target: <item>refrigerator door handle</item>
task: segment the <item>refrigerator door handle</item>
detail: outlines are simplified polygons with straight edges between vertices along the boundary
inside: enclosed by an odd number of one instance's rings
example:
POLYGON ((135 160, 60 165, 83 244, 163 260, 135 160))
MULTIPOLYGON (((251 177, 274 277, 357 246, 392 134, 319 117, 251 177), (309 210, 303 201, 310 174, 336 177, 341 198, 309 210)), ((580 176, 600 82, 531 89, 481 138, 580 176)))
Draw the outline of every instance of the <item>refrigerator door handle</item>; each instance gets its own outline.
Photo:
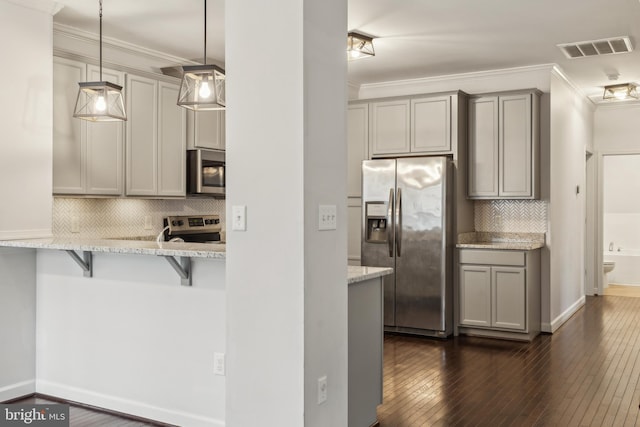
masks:
POLYGON ((393 233, 392 229, 394 208, 393 205, 393 201, 394 191, 392 187, 389 192, 389 197, 387 213, 387 217, 386 236, 388 245, 389 253, 389 257, 393 257, 393 233))
POLYGON ((397 256, 400 257, 401 255, 402 231, 402 193, 400 188, 398 188, 397 191, 395 213, 395 226, 396 246, 397 256))

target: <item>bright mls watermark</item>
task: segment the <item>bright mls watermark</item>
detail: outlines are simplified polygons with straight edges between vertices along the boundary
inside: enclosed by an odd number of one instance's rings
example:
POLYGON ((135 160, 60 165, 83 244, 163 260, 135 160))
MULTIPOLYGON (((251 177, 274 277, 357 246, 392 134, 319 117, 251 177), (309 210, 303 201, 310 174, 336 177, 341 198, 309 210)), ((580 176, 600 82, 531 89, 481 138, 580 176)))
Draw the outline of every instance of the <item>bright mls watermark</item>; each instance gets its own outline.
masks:
POLYGON ((0 404, 0 427, 13 426, 69 427, 69 405, 63 404, 0 404))

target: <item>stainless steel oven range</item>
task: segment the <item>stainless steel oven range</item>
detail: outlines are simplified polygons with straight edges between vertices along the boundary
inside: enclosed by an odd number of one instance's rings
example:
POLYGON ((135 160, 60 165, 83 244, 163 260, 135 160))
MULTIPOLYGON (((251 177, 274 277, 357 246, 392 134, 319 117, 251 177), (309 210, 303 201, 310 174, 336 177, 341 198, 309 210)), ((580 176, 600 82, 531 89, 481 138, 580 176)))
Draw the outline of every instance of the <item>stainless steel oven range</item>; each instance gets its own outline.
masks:
POLYGON ((173 239, 180 239, 186 242, 213 243, 221 243, 221 227, 219 215, 192 215, 190 216, 171 216, 164 218, 164 237, 165 241, 170 241, 173 239))

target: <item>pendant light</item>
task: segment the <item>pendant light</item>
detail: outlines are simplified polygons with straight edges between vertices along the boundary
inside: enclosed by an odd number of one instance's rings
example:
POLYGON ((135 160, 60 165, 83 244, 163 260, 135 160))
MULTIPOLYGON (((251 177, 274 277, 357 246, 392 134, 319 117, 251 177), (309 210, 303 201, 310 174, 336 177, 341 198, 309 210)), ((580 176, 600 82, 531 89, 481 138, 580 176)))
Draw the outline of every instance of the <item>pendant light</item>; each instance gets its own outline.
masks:
POLYGON ((348 60, 353 60, 368 57, 375 56, 375 52, 373 44, 373 38, 356 32, 349 32, 347 39, 347 48, 348 60))
POLYGON ((98 122, 115 121, 127 121, 121 86, 115 84, 102 79, 102 0, 99 0, 99 69, 100 81, 96 82, 79 82, 79 89, 74 112, 73 117, 90 121, 98 122))
POLYGON ((626 83, 622 84, 617 84, 613 85, 605 86, 603 95, 603 99, 606 100, 614 99, 615 100, 638 99, 638 94, 636 89, 636 85, 632 83, 626 83))
POLYGON ((214 65, 207 64, 207 52, 206 48, 207 36, 207 2, 204 0, 204 65, 187 66, 183 66, 183 75, 177 105, 193 110, 198 111, 221 110, 225 109, 225 77, 224 70, 214 65))

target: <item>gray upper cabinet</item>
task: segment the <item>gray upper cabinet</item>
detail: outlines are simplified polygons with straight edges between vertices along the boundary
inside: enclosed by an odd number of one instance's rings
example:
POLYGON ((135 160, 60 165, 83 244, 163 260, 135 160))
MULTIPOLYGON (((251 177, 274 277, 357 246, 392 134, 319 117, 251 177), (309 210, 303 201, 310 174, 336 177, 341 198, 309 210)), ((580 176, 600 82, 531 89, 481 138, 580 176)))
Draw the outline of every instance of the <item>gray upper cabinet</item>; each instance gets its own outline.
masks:
POLYGON ((469 100, 469 172, 468 197, 475 199, 539 199, 539 133, 539 92, 531 91, 475 97, 469 100))
POLYGON ((126 104, 128 119, 126 145, 126 195, 131 196, 152 196, 157 195, 157 110, 157 95, 158 81, 134 75, 127 75, 127 91, 126 104))
POLYGON ((372 156, 434 154, 435 153, 450 153, 452 149, 452 95, 428 95, 406 99, 375 102, 370 104, 370 151, 372 156))
MULTIPOLYGON (((78 81, 99 81, 99 71, 98 67, 81 62, 55 57, 53 63, 53 85, 54 91, 53 104, 53 193, 57 195, 83 195, 118 196, 123 194, 123 164, 124 124, 120 122, 96 123, 72 118, 78 90, 78 81)), ((103 69, 103 79, 124 86, 124 73, 107 69, 103 69)))
POLYGON ((189 110, 187 113, 188 126, 187 127, 187 143, 189 149, 202 149, 225 150, 225 110, 203 111, 196 112, 189 110))
POLYGON ((447 152, 451 150, 451 96, 436 96, 435 97, 417 98, 411 100, 411 152, 431 153, 438 152, 447 152))
POLYGON ((158 115, 159 119, 158 128, 158 196, 186 196, 186 160, 185 156, 186 144, 186 110, 177 105, 179 86, 160 81, 158 89, 158 115))
POLYGON ((127 75, 127 112, 128 116, 126 150, 126 196, 144 196, 183 197, 185 193, 185 174, 186 119, 185 110, 176 105, 179 88, 175 85, 135 75, 127 75))
POLYGON ((410 102, 408 99, 370 103, 370 110, 371 118, 370 125, 370 141, 371 155, 401 154, 410 152, 410 102))
POLYGON ((361 197, 362 188, 362 161, 368 159, 368 134, 369 128, 368 124, 369 106, 366 104, 353 104, 348 107, 347 161, 348 175, 348 197, 361 197))

